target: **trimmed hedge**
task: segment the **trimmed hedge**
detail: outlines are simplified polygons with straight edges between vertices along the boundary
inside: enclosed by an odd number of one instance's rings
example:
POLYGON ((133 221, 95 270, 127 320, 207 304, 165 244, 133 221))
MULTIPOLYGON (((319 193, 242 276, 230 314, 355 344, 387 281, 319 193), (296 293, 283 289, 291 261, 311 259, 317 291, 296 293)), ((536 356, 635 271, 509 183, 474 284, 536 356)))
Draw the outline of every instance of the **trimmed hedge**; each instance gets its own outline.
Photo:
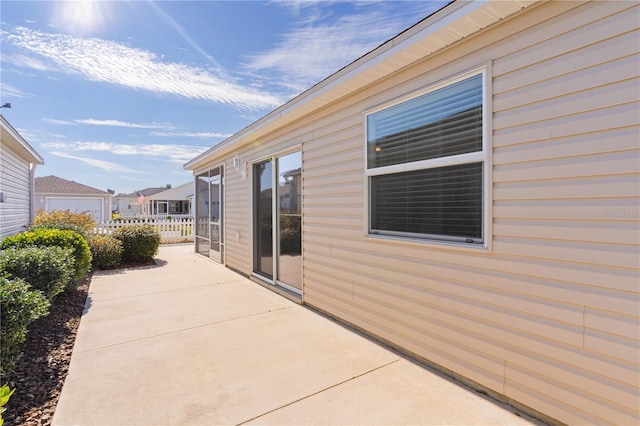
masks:
POLYGON ((3 375, 10 372, 15 365, 19 351, 19 345, 26 339, 27 329, 32 322, 41 317, 48 315, 48 310, 50 303, 40 291, 33 290, 23 279, 0 276, 0 322, 2 326, 0 330, 0 364, 3 375))
POLYGON ((0 251, 0 269, 14 277, 23 279, 34 288, 41 291, 47 299, 51 300, 73 282, 74 273, 73 264, 75 260, 70 248, 56 247, 12 247, 0 251))
POLYGON ((123 248, 121 241, 109 235, 95 235, 90 241, 90 247, 92 255, 92 266, 97 269, 112 269, 118 267, 121 261, 123 248))
POLYGON ((125 226, 114 230, 112 236, 121 241, 123 250, 122 253, 122 261, 142 261, 151 259, 157 254, 161 238, 160 233, 152 226, 143 224, 141 225, 125 226))
POLYGON ((70 223, 67 224, 63 223, 49 223, 51 224, 35 225, 29 226, 26 231, 36 231, 40 229, 52 229, 73 231, 82 236, 83 239, 89 243, 92 233, 88 232, 80 226, 70 223))
POLYGON ((20 233, 3 239, 0 245, 0 249, 4 249, 12 247, 27 247, 31 246, 44 247, 58 246, 72 249, 72 253, 74 258, 74 276, 69 288, 74 288, 81 283, 90 269, 92 257, 88 243, 80 234, 70 230, 64 230, 37 228, 37 229, 20 233))

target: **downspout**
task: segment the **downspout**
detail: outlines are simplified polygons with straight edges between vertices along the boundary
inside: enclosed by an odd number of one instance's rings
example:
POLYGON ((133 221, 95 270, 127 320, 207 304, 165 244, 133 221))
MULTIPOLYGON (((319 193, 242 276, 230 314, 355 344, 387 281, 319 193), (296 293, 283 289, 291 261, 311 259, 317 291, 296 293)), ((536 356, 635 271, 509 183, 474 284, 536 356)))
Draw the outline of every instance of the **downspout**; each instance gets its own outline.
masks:
POLYGON ((30 226, 35 217, 35 170, 38 165, 34 163, 30 163, 30 174, 29 178, 30 186, 30 191, 29 204, 30 202, 29 211, 29 224, 30 226))

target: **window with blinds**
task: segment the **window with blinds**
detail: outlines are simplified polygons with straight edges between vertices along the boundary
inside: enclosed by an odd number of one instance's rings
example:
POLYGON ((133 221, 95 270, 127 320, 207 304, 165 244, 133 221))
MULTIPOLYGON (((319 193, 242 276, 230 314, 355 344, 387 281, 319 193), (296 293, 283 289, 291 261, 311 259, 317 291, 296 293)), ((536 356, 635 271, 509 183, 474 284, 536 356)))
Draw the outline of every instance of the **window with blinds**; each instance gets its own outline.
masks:
POLYGON ((483 74, 479 73, 370 114, 366 116, 367 138, 367 172, 369 183, 369 233, 376 235, 391 235, 403 237, 450 241, 468 244, 483 244, 484 176, 485 151, 483 137, 483 74))

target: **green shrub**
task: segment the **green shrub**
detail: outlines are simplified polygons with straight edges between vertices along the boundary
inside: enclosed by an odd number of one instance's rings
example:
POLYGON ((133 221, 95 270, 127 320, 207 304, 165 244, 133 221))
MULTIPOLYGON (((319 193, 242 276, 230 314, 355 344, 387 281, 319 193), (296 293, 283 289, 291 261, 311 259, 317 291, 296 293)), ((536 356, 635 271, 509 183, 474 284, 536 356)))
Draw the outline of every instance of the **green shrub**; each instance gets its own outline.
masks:
POLYGON ((115 268, 120 264, 123 250, 121 241, 110 235, 95 235, 90 241, 90 246, 92 257, 92 266, 96 269, 111 269, 115 268))
POLYGON ((23 279, 34 288, 41 291, 50 301, 73 282, 74 273, 73 264, 75 260, 70 248, 51 246, 53 247, 16 247, 0 250, 0 270, 4 271, 14 277, 23 279))
POLYGON ((77 230, 82 230, 81 235, 86 236, 91 234, 97 223, 93 215, 88 212, 83 212, 75 213, 68 210, 55 210, 47 212, 41 209, 36 212, 35 217, 32 224, 37 227, 44 226, 59 229, 69 229, 79 231, 77 230))
POLYGON ((74 278, 70 288, 73 288, 80 284, 89 271, 91 264, 91 254, 89 246, 86 240, 79 234, 70 230, 63 230, 38 228, 34 230, 20 233, 3 239, 0 245, 0 249, 12 247, 27 247, 31 246, 46 247, 56 246, 73 249, 74 261, 74 278))
POLYGON ((10 372, 14 366, 19 352, 19 346, 26 338, 28 326, 37 319, 47 315, 50 304, 39 290, 33 290, 23 279, 0 276, 0 322, 2 326, 0 330, 0 363, 3 375, 10 372))
POLYGON ((5 384, 0 387, 0 426, 2 426, 4 422, 2 415, 3 412, 7 409, 4 407, 8 402, 10 398, 15 391, 15 387, 14 389, 10 389, 8 385, 5 384))
POLYGON ((35 231, 39 229, 48 229, 67 230, 75 232, 83 237, 88 244, 93 234, 93 232, 90 233, 88 232, 80 226, 70 223, 52 223, 48 224, 38 225, 33 225, 28 228, 27 231, 35 231))
POLYGON ((122 253, 122 261, 140 261, 152 259, 157 254, 161 237, 159 232, 152 226, 144 224, 142 225, 125 226, 117 229, 112 233, 114 237, 121 241, 123 250, 122 253))

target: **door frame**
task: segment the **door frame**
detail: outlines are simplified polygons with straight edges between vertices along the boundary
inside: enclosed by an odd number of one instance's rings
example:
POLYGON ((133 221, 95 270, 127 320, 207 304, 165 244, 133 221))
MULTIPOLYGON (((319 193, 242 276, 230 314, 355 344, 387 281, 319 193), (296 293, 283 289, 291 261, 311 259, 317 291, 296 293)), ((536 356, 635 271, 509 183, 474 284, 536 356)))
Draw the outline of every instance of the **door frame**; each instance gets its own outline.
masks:
POLYGON ((215 167, 209 169, 209 194, 210 210, 208 226, 209 226, 209 258, 219 263, 224 264, 224 218, 225 220, 224 209, 225 178, 224 174, 225 170, 224 163, 215 167), (217 222, 211 221, 211 214, 213 209, 213 205, 211 179, 211 171, 218 168, 219 172, 219 179, 218 200, 219 217, 217 222), (213 241, 211 229, 213 225, 217 225, 219 234, 218 250, 214 252, 213 245, 213 241))
POLYGON ((226 265, 224 245, 225 237, 225 225, 226 217, 225 213, 226 207, 225 196, 226 198, 225 181, 225 164, 224 162, 208 167, 194 174, 194 196, 192 209, 194 220, 194 240, 196 253, 203 255, 221 264, 226 265), (198 198, 198 179, 206 174, 207 183, 208 207, 206 222, 207 230, 207 237, 199 236, 197 234, 198 221, 201 216, 199 216, 198 207, 200 201, 198 198), (211 170, 219 169, 220 180, 222 189, 219 192, 219 214, 220 218, 218 222, 213 222, 211 219, 212 212, 211 181, 211 170), (211 226, 218 223, 219 229, 219 254, 212 253, 212 247, 211 226), (206 241, 208 248, 208 255, 199 251, 198 248, 201 240, 206 241))
MULTIPOLYGON (((276 190, 279 186, 278 181, 279 172, 278 168, 277 159, 299 151, 302 157, 302 145, 298 145, 288 149, 266 156, 264 156, 250 162, 251 202, 251 276, 256 278, 275 287, 279 287, 301 297, 303 296, 304 284, 304 280, 302 280, 301 290, 279 280, 279 265, 278 263, 279 251, 278 241, 280 233, 278 217, 278 195, 276 190), (256 241, 256 228, 255 211, 256 207, 255 203, 256 197, 255 178, 255 166, 266 161, 272 161, 272 190, 273 194, 272 199, 272 232, 273 276, 271 279, 260 274, 255 271, 256 241)), ((301 203, 301 212, 304 212, 303 203, 301 203)), ((302 267, 299 274, 303 274, 302 267)), ((301 248, 301 259, 303 252, 301 248)))

